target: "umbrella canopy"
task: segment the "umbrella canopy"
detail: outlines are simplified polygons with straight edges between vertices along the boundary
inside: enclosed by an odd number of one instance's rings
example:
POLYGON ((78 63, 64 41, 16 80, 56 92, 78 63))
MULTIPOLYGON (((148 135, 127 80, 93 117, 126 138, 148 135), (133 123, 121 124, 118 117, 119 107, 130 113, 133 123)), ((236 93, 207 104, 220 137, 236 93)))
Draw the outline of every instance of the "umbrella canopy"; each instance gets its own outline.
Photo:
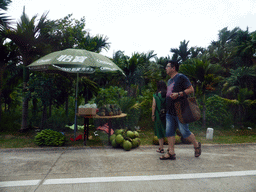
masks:
POLYGON ((30 70, 39 71, 47 71, 51 72, 60 71, 71 73, 78 73, 91 74, 95 72, 95 71, 106 72, 112 72, 119 71, 124 75, 123 71, 119 68, 116 64, 106 57, 100 54, 82 49, 65 49, 65 50, 54 52, 47 55, 37 60, 28 66, 30 70))
MULTIPOLYGON (((77 126, 77 115, 76 117, 77 109, 77 99, 78 85, 78 81, 79 73, 84 74, 91 74, 97 71, 102 72, 120 72, 124 75, 124 73, 116 64, 106 57, 100 54, 82 49, 67 49, 55 52, 48 54, 32 63, 27 67, 31 70, 36 71, 59 72, 76 73, 77 75, 76 93, 75 108, 75 127, 74 131, 76 132, 77 126)), ((74 137, 75 137, 75 132, 74 137)))

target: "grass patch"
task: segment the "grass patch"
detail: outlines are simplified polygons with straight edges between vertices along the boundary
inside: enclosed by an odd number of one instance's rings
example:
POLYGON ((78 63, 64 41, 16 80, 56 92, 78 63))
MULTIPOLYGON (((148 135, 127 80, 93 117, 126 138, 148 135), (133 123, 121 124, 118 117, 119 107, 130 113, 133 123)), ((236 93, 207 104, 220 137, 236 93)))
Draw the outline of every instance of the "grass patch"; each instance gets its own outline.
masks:
POLYGON ((204 137, 197 137, 197 140, 201 142, 201 143, 210 144, 227 144, 244 143, 255 143, 256 141, 256 135, 251 135, 253 136, 216 136, 212 139, 214 140, 208 140, 204 137))
MULTIPOLYGON (((253 127, 252 130, 246 129, 240 130, 242 129, 230 129, 214 128, 213 140, 206 140, 206 128, 191 125, 190 129, 195 135, 197 140, 204 144, 224 144, 247 143, 256 143, 256 127, 253 127)), ((34 138, 37 133, 35 130, 31 130, 27 133, 11 132, 0 132, 0 148, 41 148, 34 143, 34 138)), ((87 146, 104 146, 108 145, 108 137, 105 132, 97 131, 95 136, 96 128, 92 127, 89 131, 89 138, 87 141, 87 146)), ((141 143, 142 146, 151 145, 153 144, 154 131, 153 128, 149 128, 144 126, 139 131, 141 143)), ((73 129, 65 132, 66 141, 64 147, 79 147, 83 146, 83 139, 74 142, 69 139, 74 138, 74 134, 73 129)), ((83 130, 79 130, 76 134, 76 136, 81 134, 83 137, 83 130)))
POLYGON ((206 137, 206 127, 205 129, 193 127, 192 126, 191 131, 193 131, 196 136, 196 139, 202 143, 211 144, 226 144, 245 143, 255 143, 256 141, 256 127, 250 130, 251 129, 238 129, 232 128, 228 129, 217 127, 218 128, 214 128, 213 139, 211 140, 207 140, 206 137))
POLYGON ((151 145, 153 144, 154 130, 152 129, 146 129, 142 128, 139 132, 140 135, 141 145, 151 145))
POLYGON ((0 148, 31 148, 31 147, 35 148, 39 147, 34 143, 34 138, 36 134, 34 133, 31 132, 27 133, 1 133, 0 138, 0 148))

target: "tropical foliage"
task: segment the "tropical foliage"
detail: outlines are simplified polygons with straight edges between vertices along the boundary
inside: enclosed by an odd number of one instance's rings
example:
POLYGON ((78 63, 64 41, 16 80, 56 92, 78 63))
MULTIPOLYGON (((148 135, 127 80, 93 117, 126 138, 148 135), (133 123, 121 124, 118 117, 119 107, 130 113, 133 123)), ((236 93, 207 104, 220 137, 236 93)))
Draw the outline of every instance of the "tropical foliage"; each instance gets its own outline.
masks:
MULTIPOLYGON (((185 40, 181 41, 178 48, 170 48, 171 56, 158 58, 156 53, 152 50, 145 53, 134 52, 131 56, 126 55, 124 51, 120 50, 114 53, 112 60, 124 71, 125 76, 118 76, 114 74, 95 74, 85 77, 80 77, 78 103, 96 102, 99 106, 105 104, 118 104, 128 115, 128 121, 117 121, 115 125, 121 124, 132 129, 141 121, 146 122, 151 122, 151 116, 152 96, 156 89, 156 83, 160 80, 168 80, 165 69, 167 61, 171 59, 179 61, 180 66, 180 72, 188 76, 195 89, 195 94, 202 110, 202 125, 216 124, 221 126, 236 125, 244 125, 247 121, 255 124, 256 76, 256 31, 250 33, 248 29, 244 31, 237 27, 231 30, 226 27, 219 31, 217 40, 211 42, 207 48, 197 47, 189 47, 189 41, 185 40)), ((60 128, 65 124, 71 123, 74 113, 74 92, 75 79, 71 76, 60 74, 45 74, 28 70, 27 65, 48 53, 69 48, 85 49, 99 53, 103 50, 109 50, 110 46, 107 36, 97 34, 93 35, 86 29, 85 17, 79 20, 72 18, 72 14, 56 20, 48 20, 46 12, 38 19, 36 15, 30 19, 26 14, 25 6, 18 22, 12 21, 9 16, 4 13, 0 13, 0 119, 8 114, 14 114, 16 124, 23 130, 32 126, 41 128, 54 126, 60 128), (22 114, 18 111, 22 110, 22 114)), ((6 10, 11 1, 0 1, 0 9, 6 10)), ((7 129, 8 126, 1 125, 1 129, 7 129)), ((151 123, 146 124, 151 127, 151 123)))

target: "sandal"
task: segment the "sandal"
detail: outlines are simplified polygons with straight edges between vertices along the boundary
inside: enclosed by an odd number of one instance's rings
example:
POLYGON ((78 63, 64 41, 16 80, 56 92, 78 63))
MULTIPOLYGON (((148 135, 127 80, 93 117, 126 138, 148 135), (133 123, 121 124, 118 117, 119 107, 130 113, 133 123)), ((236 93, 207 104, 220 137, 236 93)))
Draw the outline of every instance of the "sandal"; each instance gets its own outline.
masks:
POLYGON ((201 154, 201 144, 202 143, 198 142, 198 147, 193 148, 195 149, 195 157, 199 157, 201 154))
POLYGON ((160 147, 158 150, 155 151, 159 153, 164 153, 164 149, 160 149, 160 147))
POLYGON ((160 160, 166 160, 170 159, 171 160, 176 160, 176 154, 171 155, 168 151, 167 155, 168 153, 168 157, 164 156, 164 155, 160 157, 160 160))

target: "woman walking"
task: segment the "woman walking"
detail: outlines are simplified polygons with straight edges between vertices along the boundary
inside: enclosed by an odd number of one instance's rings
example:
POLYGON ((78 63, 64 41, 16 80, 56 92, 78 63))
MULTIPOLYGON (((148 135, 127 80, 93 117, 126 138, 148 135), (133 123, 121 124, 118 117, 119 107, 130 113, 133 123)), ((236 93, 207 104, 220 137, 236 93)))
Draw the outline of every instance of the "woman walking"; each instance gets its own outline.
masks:
POLYGON ((163 120, 160 116, 160 111, 162 106, 166 106, 165 102, 167 89, 166 83, 163 81, 159 81, 157 84, 157 92, 153 94, 152 113, 152 121, 154 121, 154 130, 155 134, 158 138, 159 142, 159 149, 156 151, 160 153, 164 153, 164 141, 166 125, 166 118, 163 118, 163 120))

